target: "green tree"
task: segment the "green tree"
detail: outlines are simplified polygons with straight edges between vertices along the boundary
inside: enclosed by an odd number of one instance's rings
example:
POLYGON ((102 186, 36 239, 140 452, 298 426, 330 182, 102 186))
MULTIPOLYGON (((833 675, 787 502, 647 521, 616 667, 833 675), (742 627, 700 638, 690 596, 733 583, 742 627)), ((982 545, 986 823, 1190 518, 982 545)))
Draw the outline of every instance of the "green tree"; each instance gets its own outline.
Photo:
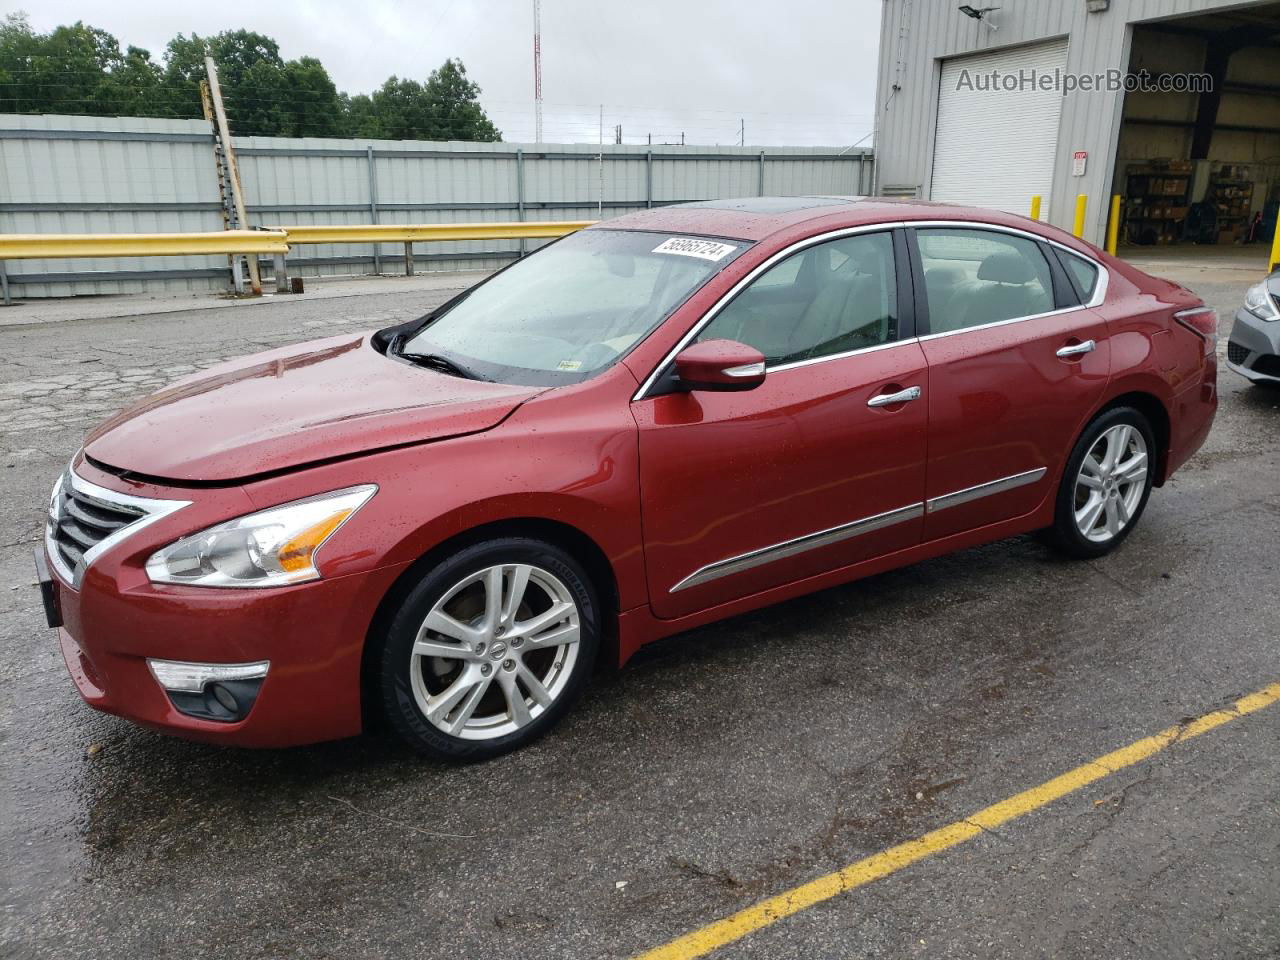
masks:
POLYGON ((281 71, 283 89, 288 92, 290 106, 278 135, 297 137, 333 137, 346 135, 347 121, 343 114, 343 103, 330 76, 320 61, 310 56, 286 62, 281 71))
POLYGON ((340 136, 345 128, 343 106, 331 78, 319 60, 309 57, 284 61, 275 40, 249 30, 226 31, 211 37, 177 35, 166 50, 164 86, 175 115, 190 115, 190 110, 200 111, 199 82, 205 78, 204 57, 214 57, 232 131, 238 135, 309 136, 340 136))
POLYGON ((404 139, 498 141, 502 135, 487 117, 478 101, 480 87, 468 79, 462 62, 450 59, 430 74, 425 84, 392 76, 368 98, 356 97, 348 99, 349 119, 348 128, 353 136, 388 139, 404 139))
POLYGON ((322 63, 311 56, 285 61, 274 39, 248 30, 225 31, 209 37, 178 34, 167 45, 161 66, 146 49, 130 46, 123 53, 115 36, 80 22, 42 34, 34 33, 24 13, 0 18, 0 112, 173 117, 202 117, 200 86, 206 75, 205 56, 214 57, 232 130, 236 135, 305 136, 357 136, 374 138, 497 141, 501 135, 479 104, 480 87, 469 79, 461 61, 448 59, 423 82, 393 76, 371 95, 339 93, 322 63))
POLYGON ((501 133, 485 114, 478 101, 481 88, 467 77, 466 70, 462 62, 451 58, 429 76, 424 88, 427 100, 432 104, 435 127, 429 129, 429 139, 446 139, 493 142, 501 140, 501 133))
POLYGON ((145 94, 156 87, 158 74, 146 51, 131 47, 124 55, 114 35, 78 22, 69 26, 61 26, 44 35, 34 33, 23 13, 6 16, 0 25, 0 109, 7 112, 100 115, 135 115, 146 102, 145 94))

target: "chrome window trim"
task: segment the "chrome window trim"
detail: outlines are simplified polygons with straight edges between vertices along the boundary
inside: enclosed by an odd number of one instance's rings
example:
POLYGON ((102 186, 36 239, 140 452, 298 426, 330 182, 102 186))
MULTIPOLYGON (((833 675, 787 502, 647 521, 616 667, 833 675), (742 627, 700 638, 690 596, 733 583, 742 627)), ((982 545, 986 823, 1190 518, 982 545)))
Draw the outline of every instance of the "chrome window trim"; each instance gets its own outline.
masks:
POLYGON ((1045 466, 956 491, 831 528, 822 530, 711 563, 699 568, 672 586, 668 592, 673 593, 802 553, 942 510, 1037 482, 1048 472, 1045 466))
POLYGON ((1047 472, 1046 466, 987 482, 929 499, 926 504, 926 509, 930 513, 956 506, 989 496, 1038 482, 1047 472))
POLYGON ((771 256, 745 276, 717 301, 663 358, 644 380, 631 399, 631 403, 644 399, 658 377, 669 365, 677 354, 743 289, 780 260, 807 247, 845 236, 898 229, 939 228, 976 229, 1019 236, 1056 247, 1089 263, 1099 272, 1099 278, 1089 302, 1041 313, 946 331, 921 335, 855 350, 767 367, 766 373, 775 373, 823 362, 845 359, 859 354, 981 330, 1063 314, 1078 310, 1095 308, 1104 302, 1110 281, 1110 271, 1103 263, 1060 242, 1034 232, 1004 225, 964 220, 923 220, 919 221, 891 221, 834 230, 798 241, 771 256))
POLYGON ((898 340, 834 354, 794 361, 776 366, 767 368, 766 372, 776 373, 824 362, 848 358, 860 354, 868 353, 918 343, 919 337, 913 337, 906 339, 898 340))
MULTIPOLYGON (((779 261, 806 248, 842 237, 875 232, 888 232, 908 225, 901 220, 841 228, 799 240, 777 252, 751 270, 716 301, 651 371, 631 398, 632 403, 643 399, 658 377, 670 364, 678 353, 702 331, 742 290, 779 261)), ((775 372, 818 361, 839 359, 869 350, 911 342, 911 340, 900 340, 854 351, 766 368, 766 372, 775 372)))
POLYGON ((1042 313, 996 321, 957 329, 922 335, 917 338, 920 343, 975 331, 984 330, 1060 315, 1084 309, 1082 306, 1073 306, 1042 313))
POLYGON ((148 526, 182 508, 190 505, 191 501, 146 498, 123 493, 105 488, 84 479, 68 467, 55 483, 45 524, 45 547, 52 567, 64 581, 74 589, 79 589, 86 570, 104 553, 148 526), (138 519, 117 530, 100 541, 84 553, 81 563, 73 570, 66 566, 57 547, 55 536, 56 525, 63 518, 57 511, 59 496, 64 484, 69 484, 77 493, 110 509, 123 508, 142 511, 138 519))
POLYGON ((923 516, 925 503, 918 502, 906 506, 785 541, 712 563, 698 569, 678 582, 668 590, 672 593, 769 563, 923 516))

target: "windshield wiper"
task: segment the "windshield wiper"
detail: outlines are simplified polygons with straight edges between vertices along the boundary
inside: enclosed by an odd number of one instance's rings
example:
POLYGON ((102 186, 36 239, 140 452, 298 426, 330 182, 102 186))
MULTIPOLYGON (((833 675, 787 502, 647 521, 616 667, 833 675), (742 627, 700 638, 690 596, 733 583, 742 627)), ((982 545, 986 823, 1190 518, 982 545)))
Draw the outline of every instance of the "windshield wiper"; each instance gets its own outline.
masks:
POLYGON ((440 354, 425 354, 401 352, 397 355, 416 364, 457 377, 478 380, 487 380, 476 372, 465 367, 453 360, 440 354))

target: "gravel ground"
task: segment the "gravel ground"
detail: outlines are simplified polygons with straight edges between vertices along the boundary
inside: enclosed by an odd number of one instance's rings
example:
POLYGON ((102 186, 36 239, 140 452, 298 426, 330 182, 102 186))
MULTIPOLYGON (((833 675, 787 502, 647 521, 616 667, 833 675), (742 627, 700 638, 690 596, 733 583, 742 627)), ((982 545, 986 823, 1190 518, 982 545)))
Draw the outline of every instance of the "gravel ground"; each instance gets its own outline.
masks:
MULTIPOLYGON (((533 747, 486 765, 430 764, 373 737, 289 751, 253 752, 205 747, 159 736, 89 710, 74 693, 31 586, 31 557, 48 488, 92 424, 176 376, 255 349, 409 319, 448 296, 448 290, 370 284, 358 295, 0 328, 0 464, 8 490, 0 515, 0 846, 0 954, 18 957, 334 957, 627 957, 770 895, 953 820, 1110 750, 1280 679, 1276 618, 1280 393, 1251 387, 1224 370, 1219 421, 1204 450, 1153 499, 1140 527, 1119 552, 1096 563, 1066 563, 1028 537, 1005 541, 824 592, 661 642, 615 676, 603 676, 563 726, 533 747)), ((1182 744, 983 837, 756 933, 717 957, 1280 957, 1280 706, 1182 744)), ((1244 272, 1196 275, 1194 287, 1229 318, 1249 281, 1244 272)))

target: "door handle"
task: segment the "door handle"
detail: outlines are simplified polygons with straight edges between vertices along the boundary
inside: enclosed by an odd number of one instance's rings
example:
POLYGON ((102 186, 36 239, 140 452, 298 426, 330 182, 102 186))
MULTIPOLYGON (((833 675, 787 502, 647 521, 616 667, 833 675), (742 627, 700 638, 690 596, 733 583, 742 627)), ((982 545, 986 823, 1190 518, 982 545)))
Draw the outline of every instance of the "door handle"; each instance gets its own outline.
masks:
POLYGON ((913 386, 897 392, 873 396, 867 402, 867 407, 881 407, 908 402, 919 398, 922 392, 920 386, 913 386))
POLYGON ((1089 353, 1096 349, 1096 343, 1093 339, 1089 339, 1077 344, 1068 345, 1060 348, 1056 351, 1056 356, 1060 358, 1068 358, 1089 353))

